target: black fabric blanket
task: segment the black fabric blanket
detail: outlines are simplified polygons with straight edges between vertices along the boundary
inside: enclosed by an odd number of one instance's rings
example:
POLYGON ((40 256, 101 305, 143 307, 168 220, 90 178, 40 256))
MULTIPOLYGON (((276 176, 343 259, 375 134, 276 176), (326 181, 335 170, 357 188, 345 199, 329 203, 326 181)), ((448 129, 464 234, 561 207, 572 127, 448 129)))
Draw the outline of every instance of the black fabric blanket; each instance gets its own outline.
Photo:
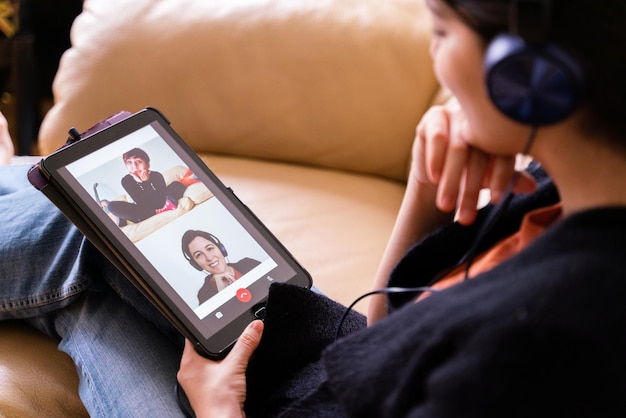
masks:
MULTIPOLYGON (((338 324, 347 308, 324 296, 299 287, 281 284, 273 284, 270 290, 265 320, 265 329, 262 340, 251 361, 248 370, 248 394, 245 407, 248 417, 278 416, 281 412, 293 416, 314 416, 313 412, 332 417, 344 415, 335 410, 338 406, 330 397, 327 404, 323 407, 318 391, 327 377, 321 360, 323 350, 333 342, 338 324), (313 393, 316 397, 311 411, 305 414, 303 401, 313 393)), ((340 337, 366 327, 366 320, 364 316, 352 310, 342 327, 340 337)))

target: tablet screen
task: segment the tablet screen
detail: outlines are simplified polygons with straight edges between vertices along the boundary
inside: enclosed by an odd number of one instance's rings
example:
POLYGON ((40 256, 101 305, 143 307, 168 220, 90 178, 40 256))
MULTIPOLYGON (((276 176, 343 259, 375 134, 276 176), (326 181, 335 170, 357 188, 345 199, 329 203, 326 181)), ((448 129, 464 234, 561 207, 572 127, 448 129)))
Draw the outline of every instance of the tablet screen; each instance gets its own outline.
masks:
POLYGON ((310 278, 259 221, 181 140, 156 111, 145 111, 45 159, 45 168, 77 205, 146 282, 190 328, 197 330, 209 346, 220 347, 235 340, 244 326, 258 314, 272 282, 292 282, 306 287, 310 286, 310 278))

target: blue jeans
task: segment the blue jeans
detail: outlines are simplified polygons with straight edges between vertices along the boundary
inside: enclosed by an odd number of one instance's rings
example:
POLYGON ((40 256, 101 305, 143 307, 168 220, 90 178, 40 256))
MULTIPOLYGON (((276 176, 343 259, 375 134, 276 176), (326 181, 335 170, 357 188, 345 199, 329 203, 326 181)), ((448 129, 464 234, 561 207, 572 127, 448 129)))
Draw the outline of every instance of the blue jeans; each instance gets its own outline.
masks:
POLYGON ((94 417, 108 417, 183 416, 174 398, 174 386, 179 365, 183 339, 164 318, 83 236, 42 194, 31 186, 26 178, 26 166, 0 166, 0 218, 2 222, 2 244, 0 248, 0 320, 22 318, 59 342, 59 349, 67 353, 76 365, 80 380, 79 393, 90 415, 94 417))

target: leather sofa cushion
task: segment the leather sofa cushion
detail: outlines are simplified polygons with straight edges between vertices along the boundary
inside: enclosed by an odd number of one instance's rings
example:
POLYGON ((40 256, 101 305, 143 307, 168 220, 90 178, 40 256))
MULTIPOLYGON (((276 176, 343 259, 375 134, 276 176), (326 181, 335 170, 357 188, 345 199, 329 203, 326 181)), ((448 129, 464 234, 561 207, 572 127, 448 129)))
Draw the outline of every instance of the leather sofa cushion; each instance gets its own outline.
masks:
POLYGON ((195 150, 302 163, 379 175, 398 180, 405 179, 415 127, 437 91, 428 51, 430 25, 422 0, 351 0, 333 1, 285 0, 240 1, 172 0, 85 0, 83 13, 76 20, 71 33, 72 47, 63 55, 53 88, 56 104, 47 115, 41 127, 39 147, 43 155, 52 152, 65 140, 69 128, 74 126, 81 131, 119 110, 136 111, 146 106, 160 108, 195 150))
MULTIPOLYGON (((404 186, 397 182, 374 177, 288 164, 203 154, 202 158, 206 163, 262 221, 309 272, 313 278, 314 285, 330 297, 346 305, 372 288, 373 279, 393 225, 404 191, 404 186)), ((364 312, 367 307, 367 301, 357 305, 357 310, 364 312)))
POLYGON ((88 416, 78 396, 78 380, 73 363, 67 355, 57 350, 55 342, 20 322, 0 322, 0 389, 0 417, 74 417, 79 418, 88 416))

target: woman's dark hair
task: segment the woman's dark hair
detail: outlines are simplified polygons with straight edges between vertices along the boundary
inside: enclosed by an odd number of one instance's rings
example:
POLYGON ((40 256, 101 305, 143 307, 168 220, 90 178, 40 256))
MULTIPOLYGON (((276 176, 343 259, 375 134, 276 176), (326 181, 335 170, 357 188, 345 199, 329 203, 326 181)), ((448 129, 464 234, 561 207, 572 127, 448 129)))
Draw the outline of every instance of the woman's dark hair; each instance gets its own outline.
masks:
POLYGON ((149 163, 150 159, 147 153, 143 150, 139 148, 134 148, 124 153, 122 157, 122 158, 125 163, 127 159, 133 157, 139 158, 143 160, 147 163, 149 163))
MULTIPOLYGON (((602 135, 620 143, 626 150, 626 119, 623 115, 622 104, 626 91, 626 60, 621 57, 620 45, 626 45, 626 0, 605 0, 597 2, 589 0, 551 0, 551 15, 549 23, 548 41, 555 43, 578 60, 585 74, 585 98, 583 103, 584 115, 582 119, 583 128, 587 132, 602 135)), ((435 0, 442 2, 455 11, 459 18, 477 33, 487 45, 498 33, 509 32, 510 14, 512 0, 435 0)))

